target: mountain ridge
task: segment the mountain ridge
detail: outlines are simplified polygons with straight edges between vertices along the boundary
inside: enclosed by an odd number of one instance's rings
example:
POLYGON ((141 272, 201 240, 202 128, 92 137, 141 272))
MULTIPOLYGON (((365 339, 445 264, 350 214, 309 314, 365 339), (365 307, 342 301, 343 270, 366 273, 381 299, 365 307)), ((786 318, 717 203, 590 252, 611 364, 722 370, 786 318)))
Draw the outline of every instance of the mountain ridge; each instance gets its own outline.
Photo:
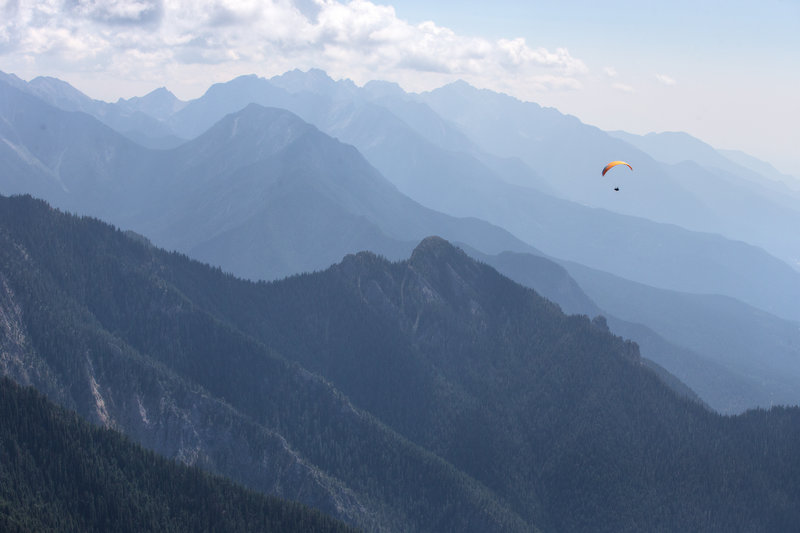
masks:
POLYGON ((443 497, 465 514, 447 519, 453 529, 529 530, 497 498, 431 453, 409 443, 353 404, 328 382, 289 361, 264 344, 243 334, 227 319, 210 313, 191 299, 199 294, 177 287, 169 262, 188 265, 194 277, 211 275, 223 285, 234 279, 185 258, 149 247, 96 220, 63 215, 30 198, 0 198, 0 236, 7 244, 0 255, 0 267, 12 286, 32 343, 32 363, 49 368, 56 381, 36 386, 64 391, 60 400, 96 423, 117 426, 136 440, 167 455, 234 478, 257 490, 291 497, 374 532, 394 529, 437 530, 428 520, 443 497), (425 486, 414 489, 412 501, 400 497, 406 490, 388 484, 406 476, 400 465, 409 465, 425 486), (363 461, 378 476, 366 481, 355 466, 363 461), (31 237, 44 231, 58 237, 53 241, 31 237), (370 491, 364 483, 376 484, 383 477, 381 492, 370 491))
MULTIPOLYGON (((491 251, 501 248, 531 249, 506 232, 476 219, 457 219, 433 212, 404 197, 352 148, 333 140, 287 111, 261 111, 253 106, 222 122, 220 128, 249 125, 251 134, 232 137, 213 128, 207 134, 171 150, 148 150, 94 123, 85 115, 74 115, 38 104, 35 98, 8 87, 8 103, 24 101, 54 131, 76 130, 68 140, 50 142, 55 147, 43 146, 24 117, 13 119, 30 133, 22 146, 38 146, 50 169, 62 159, 71 163, 59 169, 70 193, 54 187, 26 191, 25 173, 7 175, 4 192, 33 192, 73 211, 94 215, 143 234, 159 245, 199 254, 201 258, 248 277, 273 279, 299 271, 325 268, 349 252, 367 247, 396 258, 411 250, 410 242, 435 231, 491 251), (278 152, 284 125, 309 134, 306 144, 289 151, 278 152), (272 187, 283 187, 284 198, 265 197, 272 205, 254 203, 260 193, 247 190, 253 186, 264 194, 272 187), (305 185, 286 180, 287 172, 302 172, 307 178, 305 185), (309 221, 303 231, 291 230, 289 221, 309 221), (272 247, 267 240, 285 231, 295 239, 275 240, 272 247), (328 185, 337 169, 336 179, 344 180, 352 186, 328 185), (255 142, 260 137, 279 143, 271 147, 255 142), (237 238, 222 237, 240 227, 237 238), (270 119, 283 126, 269 130, 270 119)), ((32 166, 24 162, 12 164, 28 167, 27 174, 33 174, 32 166)))
POLYGON ((638 342, 647 360, 656 363, 691 387, 690 397, 699 394, 703 402, 722 414, 738 414, 752 408, 782 404, 793 405, 798 403, 792 376, 796 371, 796 351, 798 326, 723 296, 680 293, 646 286, 574 263, 522 253, 505 252, 495 256, 482 254, 465 246, 471 256, 494 267, 502 274, 558 303, 567 314, 603 315, 613 332, 638 342), (758 353, 757 359, 747 357, 758 353))
MULTIPOLYGON (((370 530, 584 530, 602 525, 605 530, 630 531, 643 529, 778 530, 796 522, 800 495, 795 447, 800 415, 798 408, 751 412, 740 417, 722 417, 678 396, 642 363, 636 345, 610 333, 603 321, 563 314, 556 304, 515 283, 439 238, 423 239, 410 259, 393 263, 372 253, 355 254, 328 270, 267 283, 245 282, 174 253, 158 250, 96 220, 65 215, 30 197, 0 198, 0 268, 14 292, 36 358, 49 366, 80 410, 94 420, 137 421, 146 428, 139 401, 153 425, 160 405, 191 405, 200 391, 206 405, 225 405, 253 423, 282 435, 292 448, 353 499, 351 519, 370 530)), ((229 442, 223 430, 233 419, 216 407, 198 417, 210 424, 201 431, 194 417, 177 416, 180 424, 163 432, 178 439, 197 433, 216 443, 229 442)), ((189 446, 183 457, 190 460, 217 456, 189 446)), ((239 429, 247 448, 260 438, 239 429)))
MULTIPOLYGON (((698 271, 739 268, 727 258, 713 256, 722 243, 709 245, 709 232, 688 231, 674 224, 654 223, 651 215, 661 210, 669 213, 669 221, 676 217, 668 198, 685 207, 689 197, 698 197, 681 182, 686 180, 644 153, 637 151, 642 161, 634 161, 637 172, 655 172, 660 177, 647 187, 673 187, 669 194, 651 190, 637 192, 635 200, 623 204, 637 207, 640 219, 614 213, 610 202, 620 200, 600 179, 560 180, 594 199, 608 204, 607 209, 590 208, 546 195, 529 187, 512 187, 502 181, 479 161, 450 152, 441 152, 429 141, 423 142, 411 128, 402 129, 402 120, 394 119, 390 130, 364 128, 382 122, 375 118, 389 116, 385 110, 376 115, 375 103, 355 97, 338 100, 336 95, 352 95, 354 88, 345 82, 341 90, 328 77, 317 89, 309 79, 299 92, 291 94, 267 80, 251 76, 234 80, 228 105, 243 98, 291 109, 329 133, 355 144, 404 192, 424 204, 456 216, 477 216, 505 228, 548 255, 578 262, 650 285, 677 290, 715 292, 731 295, 785 317, 798 319, 795 307, 765 284, 757 292, 747 289, 754 280, 783 277, 784 287, 791 287, 793 274, 740 272, 742 278, 735 282, 726 276, 708 276, 694 283, 687 283, 698 271), (672 250, 672 245, 678 241, 692 249, 672 250), (668 250, 656 243, 669 243, 668 250), (641 207, 656 202, 652 209, 641 207), (706 263, 701 269, 697 261, 706 263)), ((633 147, 596 129, 581 125, 579 119, 567 117, 569 124, 560 124, 562 116, 555 110, 542 110, 556 122, 553 135, 563 135, 575 128, 603 141, 598 146, 607 145, 630 151, 633 147)), ((557 155, 567 147, 542 151, 550 163, 544 166, 553 177, 563 175, 557 155)), ((700 202, 693 212, 708 220, 717 211, 700 202)), ((216 84, 214 88, 215 101, 225 101, 226 84, 216 84)), ((516 120, 526 127, 538 122, 519 111, 516 120)), ((761 231, 763 224, 742 226, 741 216, 736 223, 749 231, 761 231)), ((727 239, 731 247, 740 246, 735 240, 727 239)), ((481 106, 463 104, 461 110, 481 106)), ((498 155, 515 154, 507 148, 498 155)), ((756 255, 763 252, 755 248, 750 251, 756 255)), ((195 105, 205 105, 201 97, 195 105)), ((539 136, 552 133, 543 129, 539 136)), ((772 268, 761 262, 759 268, 772 268)), ((742 259, 743 266, 751 261, 742 259)))

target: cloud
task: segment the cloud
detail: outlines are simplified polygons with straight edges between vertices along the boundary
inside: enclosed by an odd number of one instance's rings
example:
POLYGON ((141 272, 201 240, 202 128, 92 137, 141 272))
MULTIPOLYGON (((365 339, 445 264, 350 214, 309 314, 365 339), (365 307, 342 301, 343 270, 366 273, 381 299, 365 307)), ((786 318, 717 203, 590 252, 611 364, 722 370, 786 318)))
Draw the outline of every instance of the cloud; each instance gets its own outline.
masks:
POLYGON ((675 86, 676 84, 676 80, 669 76, 662 74, 655 74, 655 78, 661 83, 668 86, 675 86))
POLYGON ((65 9, 78 18, 83 17, 102 23, 113 24, 146 24, 156 22, 160 19, 163 12, 162 0, 136 0, 132 1, 120 0, 70 0, 65 3, 65 9))
POLYGON ((488 39, 463 35, 429 21, 414 25, 397 17, 394 8, 361 0, 212 0, 17 0, 5 3, 0 30, 0 57, 6 66, 14 61, 10 54, 38 58, 46 56, 66 70, 92 69, 123 77, 151 78, 163 85, 166 76, 203 77, 202 65, 215 64, 214 77, 246 72, 275 75, 291 68, 321 67, 336 76, 349 77, 360 83, 377 78, 397 81, 414 80, 423 87, 461 77, 482 86, 493 86, 498 80, 513 77, 515 82, 542 91, 580 88, 580 79, 589 69, 565 48, 552 50, 530 46, 523 38, 488 39))
POLYGON ((612 67, 604 67, 604 71, 607 76, 613 78, 617 76, 618 74, 616 70, 612 67))
POLYGON ((622 83, 615 83, 611 85, 613 88, 623 92, 630 93, 631 93, 635 92, 635 90, 632 86, 622 83))

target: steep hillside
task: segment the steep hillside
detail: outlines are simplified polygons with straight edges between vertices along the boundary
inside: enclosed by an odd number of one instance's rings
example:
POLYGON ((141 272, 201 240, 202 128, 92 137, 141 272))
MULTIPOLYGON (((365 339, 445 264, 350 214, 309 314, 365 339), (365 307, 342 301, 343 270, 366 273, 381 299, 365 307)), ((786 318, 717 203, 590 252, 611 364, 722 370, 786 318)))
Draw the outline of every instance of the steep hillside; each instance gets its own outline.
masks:
POLYGON ((182 107, 180 102, 172 95, 156 92, 143 98, 119 101, 115 104, 92 99, 68 83, 53 77, 38 77, 26 82, 14 76, 0 72, 0 79, 20 90, 40 99, 55 107, 72 112, 82 112, 92 116, 109 127, 146 146, 161 147, 175 146, 183 141, 172 134, 172 129, 158 117, 160 111, 174 113, 182 107))
MULTIPOLYGON (((266 286, 264 297, 236 293, 237 305, 264 319, 252 320, 218 296, 213 306, 280 351, 330 379, 358 405, 367 406, 383 420, 485 483, 545 530, 580 530, 603 523, 601 530, 641 529, 644 523, 670 530, 697 527, 714 531, 741 525, 721 518, 727 511, 715 511, 712 518, 704 516, 713 499, 689 502, 677 496, 698 490, 689 488, 701 480, 721 488, 719 474, 762 485, 762 467, 738 466, 736 457, 754 443, 739 434, 755 420, 768 424, 762 415, 730 421, 674 396, 640 360, 635 346, 609 335, 603 323, 562 315, 555 306, 471 260, 439 239, 426 239, 407 262, 391 264, 367 253, 354 256, 328 271, 266 286), (686 514, 682 518, 670 510, 678 497, 686 514), (713 460, 697 479, 698 467, 711 456, 713 460), (718 455, 710 452, 719 445, 726 449, 718 455)), ((746 519, 749 527, 769 529, 765 517, 746 519)), ((786 440, 782 461, 795 462, 795 454, 786 440)), ((739 496, 729 494, 722 499, 738 500, 739 496)), ((195 284, 183 286, 186 291, 196 290, 195 284)))
POLYGON ((11 198, 0 203, 0 255, 5 288, 2 308, 10 341, 2 356, 7 373, 30 382, 43 382, 53 396, 93 420, 122 429, 143 442, 150 439, 184 460, 232 475, 261 490, 281 491, 293 480, 296 498, 371 530, 460 531, 586 531, 696 530, 713 531, 783 531, 798 521, 800 412, 797 408, 751 412, 739 417, 722 417, 678 396, 642 361, 636 345, 610 334, 603 320, 564 315, 557 306, 473 260, 441 238, 425 238, 406 261, 392 263, 368 252, 353 255, 326 271, 269 283, 245 282, 175 254, 161 252, 96 221, 63 215, 30 198, 11 198), (273 455, 269 442, 282 443, 287 456, 273 455))
POLYGON ((151 449, 237 480, 252 488, 301 502, 371 531, 440 531, 531 530, 490 491, 427 450, 414 445, 359 408, 327 381, 286 359, 236 325, 211 313, 206 301, 231 292, 223 287, 231 282, 252 292, 262 285, 243 282, 181 256, 154 249, 98 221, 61 214, 30 198, 0 198, 0 278, 3 282, 0 303, 4 337, 0 359, 4 373, 44 391, 54 400, 96 423, 117 429, 151 449), (191 294, 175 284, 178 264, 188 268, 187 283, 210 275, 218 288, 191 294))
MULTIPOLYGON (((679 344, 699 353, 733 374, 732 385, 746 385, 738 395, 735 388, 726 391, 720 390, 718 400, 711 403, 724 412, 740 412, 749 407, 777 405, 800 405, 800 323, 783 319, 720 295, 701 295, 662 290, 621 279, 615 276, 567 263, 566 268, 598 305, 620 319, 639 322, 679 344)), ((690 370, 677 365, 664 364, 694 387, 709 391, 709 384, 696 379, 690 370)))
POLYGON ((331 138, 287 111, 252 105, 223 119, 202 135, 173 151, 175 159, 183 162, 165 186, 166 202, 152 207, 141 232, 170 247, 185 246, 191 255, 246 277, 272 279, 286 274, 326 267, 353 250, 366 249, 394 258, 411 252, 407 241, 417 241, 432 232, 467 241, 484 250, 531 249, 507 232, 475 219, 456 219, 425 208, 401 194, 352 147, 331 138), (285 260, 281 268, 265 269, 265 262, 285 260), (259 243, 249 247, 230 250, 232 243, 259 243), (237 254, 249 254, 237 262, 237 254))
POLYGON ((716 411, 726 414, 737 414, 756 407, 769 407, 773 405, 797 405, 800 401, 797 373, 799 338, 797 325, 722 296, 689 294, 655 289, 569 262, 563 265, 544 257, 508 252, 497 255, 486 255, 465 247, 469 255, 489 264, 511 279, 538 292, 560 305, 565 312, 605 317, 612 332, 638 342, 643 357, 664 368, 691 388, 703 401, 716 411))
POLYGON ((339 522, 302 506, 248 491, 231 482, 167 460, 134 444, 116 432, 92 426, 66 410, 57 407, 31 389, 25 389, 4 378, 0 382, 0 483, 0 529, 7 532, 44 531, 220 531, 344 532, 351 530, 339 522))
POLYGON ((152 165, 162 163, 158 152, 147 150, 82 112, 69 112, 50 106, 37 97, 0 82, 0 145, 16 157, 16 163, 0 176, 0 192, 7 194, 30 193, 47 200, 64 209, 114 220, 128 215, 140 204, 152 201, 153 191, 141 187, 140 177, 152 175, 152 165))

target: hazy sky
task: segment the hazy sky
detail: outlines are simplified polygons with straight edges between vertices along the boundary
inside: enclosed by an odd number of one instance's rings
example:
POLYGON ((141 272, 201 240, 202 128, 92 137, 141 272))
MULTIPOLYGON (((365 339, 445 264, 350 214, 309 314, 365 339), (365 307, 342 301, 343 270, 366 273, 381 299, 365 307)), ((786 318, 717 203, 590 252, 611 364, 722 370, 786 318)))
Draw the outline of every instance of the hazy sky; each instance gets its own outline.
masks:
POLYGON ((373 79, 396 81, 408 91, 422 91, 459 79, 558 109, 607 130, 622 129, 635 133, 654 131, 686 131, 719 148, 740 149, 771 162, 782 171, 800 175, 800 0, 708 1, 541 1, 495 0, 491 2, 399 0, 391 1, 279 0, 0 0, 0 69, 27 79, 43 74, 63 78, 91 96, 108 100, 142 94, 165 85, 183 99, 197 97, 212 83, 250 72, 267 77, 295 68, 322 68, 335 78, 347 77, 360 84, 373 79))

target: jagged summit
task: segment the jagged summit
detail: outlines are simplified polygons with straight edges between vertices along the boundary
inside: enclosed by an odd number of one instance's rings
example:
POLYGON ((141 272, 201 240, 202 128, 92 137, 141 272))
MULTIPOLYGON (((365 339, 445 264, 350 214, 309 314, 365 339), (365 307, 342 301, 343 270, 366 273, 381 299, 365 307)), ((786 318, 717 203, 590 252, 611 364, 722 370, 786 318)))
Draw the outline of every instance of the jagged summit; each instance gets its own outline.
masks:
POLYGON ((448 89, 462 91, 476 91, 477 89, 466 81, 462 79, 458 79, 441 87, 441 89, 448 89))
POLYGON ((461 249, 455 246, 445 239, 439 236, 430 236, 423 239, 415 248, 412 253, 410 260, 411 264, 416 264, 424 262, 458 260, 472 262, 473 260, 466 255, 461 249))
POLYGON ((275 76, 269 80, 277 85, 288 84, 298 84, 296 83, 310 84, 317 83, 332 84, 336 82, 323 70, 318 68, 312 68, 306 71, 299 69, 295 69, 288 71, 281 75, 275 76))
POLYGON ((39 76, 32 79, 29 83, 31 86, 42 87, 51 87, 60 89, 64 90, 77 91, 71 84, 60 79, 54 77, 48 76, 39 76))
POLYGON ((167 96, 174 96, 174 94, 170 91, 164 85, 153 90, 146 95, 144 96, 160 96, 158 97, 167 96))
POLYGON ((166 120, 173 114, 179 111, 187 105, 187 102, 181 100, 165 87, 162 86, 151 91, 145 95, 124 99, 120 98, 117 103, 133 112, 138 111, 146 114, 160 120, 166 120))
POLYGON ((382 256, 371 251, 365 250, 355 253, 346 254, 339 263, 333 264, 330 268, 335 270, 339 270, 347 275, 353 276, 356 273, 364 271, 374 267, 385 268, 390 264, 389 260, 382 256))
POLYGON ((222 131, 229 133, 232 137, 237 136, 249 136, 253 135, 260 137, 278 134, 287 139, 295 136, 298 128, 304 131, 312 130, 319 131, 293 113, 283 109, 263 106, 255 103, 250 103, 242 110, 227 116, 202 135, 215 135, 222 131))
POLYGON ((0 80, 14 86, 18 87, 26 85, 26 82, 14 74, 5 72, 0 69, 0 80))
POLYGON ((419 251, 424 252, 428 250, 445 249, 454 249, 455 247, 447 240, 437 235, 433 235, 422 239, 415 249, 415 252, 419 251))
POLYGON ((180 150, 193 155, 189 160, 196 162, 209 160, 208 164, 215 165, 219 163, 223 169, 238 168, 273 155, 305 136, 310 134, 319 142, 335 142, 322 134, 313 126, 304 121, 296 115, 283 109, 267 107, 257 104, 249 104, 244 109, 226 116, 197 138, 185 144, 180 150))
POLYGON ((349 79, 345 79, 337 81, 332 78, 323 70, 316 68, 312 68, 305 72, 298 69, 291 70, 279 76, 275 76, 269 80, 270 83, 291 93, 296 93, 305 91, 323 94, 334 94, 340 91, 347 94, 350 94, 358 89, 354 83, 349 79))
MULTIPOLYGON (((229 81, 225 82, 215 83, 209 87, 200 100, 205 97, 212 96, 218 93, 232 90, 241 97, 254 91, 262 90, 265 86, 269 86, 269 82, 264 78, 260 77, 255 74, 248 74, 239 76, 229 81)), ((242 101, 253 101, 249 98, 242 101)))
POLYGON ((134 97, 127 99, 120 98, 120 101, 132 103, 142 103, 157 104, 155 103, 163 104, 167 103, 172 104, 178 102, 183 102, 177 96, 164 86, 155 89, 140 97, 134 97))
POLYGON ((46 76, 40 76, 31 80, 27 85, 33 93, 51 103, 60 107, 64 107, 71 110, 76 110, 85 111, 95 104, 92 99, 68 83, 57 78, 46 76))

